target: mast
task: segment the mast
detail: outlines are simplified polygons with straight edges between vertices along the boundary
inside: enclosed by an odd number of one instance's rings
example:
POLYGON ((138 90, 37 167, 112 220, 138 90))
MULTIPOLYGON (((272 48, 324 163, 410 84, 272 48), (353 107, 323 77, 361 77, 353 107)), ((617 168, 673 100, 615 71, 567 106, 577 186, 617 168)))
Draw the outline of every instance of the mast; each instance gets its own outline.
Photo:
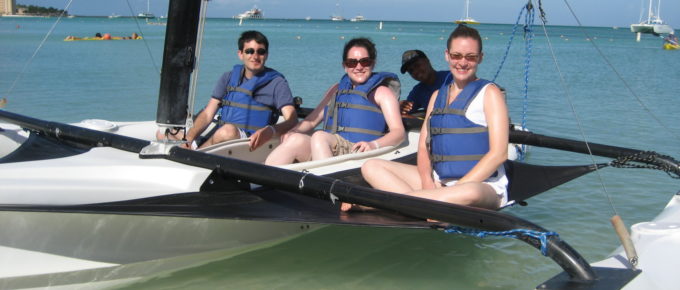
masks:
POLYGON ((469 19, 469 0, 466 0, 466 7, 465 5, 466 9, 465 18, 466 20, 469 19))
POLYGON ((188 100, 191 76, 194 69, 195 61, 197 37, 201 4, 202 0, 169 0, 168 19, 166 31, 164 51, 156 122, 159 126, 168 128, 177 127, 185 127, 189 109, 188 100))

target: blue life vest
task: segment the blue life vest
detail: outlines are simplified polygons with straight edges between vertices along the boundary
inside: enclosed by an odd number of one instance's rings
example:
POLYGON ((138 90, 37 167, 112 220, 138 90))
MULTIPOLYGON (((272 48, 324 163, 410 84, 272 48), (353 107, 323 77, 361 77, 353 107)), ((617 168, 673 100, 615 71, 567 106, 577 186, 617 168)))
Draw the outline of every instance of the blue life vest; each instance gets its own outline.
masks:
POLYGON ((343 76, 339 84, 335 98, 331 100, 324 110, 324 131, 331 133, 336 133, 351 142, 370 141, 374 140, 385 134, 387 128, 387 124, 380 108, 368 99, 368 94, 373 91, 379 86, 388 83, 393 90, 399 90, 399 80, 396 74, 385 72, 376 72, 364 83, 352 89, 352 83, 347 73, 343 76))
POLYGON ((273 69, 267 68, 262 72, 254 76, 241 84, 245 71, 242 65, 235 65, 233 69, 227 86, 226 93, 222 100, 221 116, 220 124, 232 124, 244 130, 249 135, 261 128, 275 123, 277 115, 272 108, 254 100, 253 96, 255 91, 268 83, 275 78, 284 76, 273 69))
POLYGON ((443 85, 439 92, 429 119, 429 138, 430 158, 434 169, 441 179, 460 178, 467 174, 489 150, 489 139, 488 128, 474 123, 465 116, 466 111, 481 89, 491 81, 480 79, 469 83, 465 87, 451 104, 447 106, 449 82, 443 85))

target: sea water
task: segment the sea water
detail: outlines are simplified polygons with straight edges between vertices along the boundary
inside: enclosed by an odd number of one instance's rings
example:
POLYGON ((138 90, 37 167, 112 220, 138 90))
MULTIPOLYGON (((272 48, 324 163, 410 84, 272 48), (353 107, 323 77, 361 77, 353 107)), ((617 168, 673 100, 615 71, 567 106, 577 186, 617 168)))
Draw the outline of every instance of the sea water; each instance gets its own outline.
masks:
MULTIPOLYGON (((639 43, 627 28, 547 26, 547 38, 539 25, 529 51, 526 47, 523 27, 518 29, 504 66, 496 81, 506 89, 512 122, 524 122, 532 132, 618 146, 649 150, 680 157, 680 127, 677 120, 680 106, 677 82, 680 78, 680 51, 662 51, 660 38, 645 35, 639 43)), ((425 230, 386 229, 340 226, 331 226, 275 246, 131 284, 130 289, 502 289, 530 289, 561 271, 557 265, 523 242, 507 238, 476 238, 425 230)), ((165 27, 125 18, 77 18, 70 19, 44 18, 0 18, 0 94, 8 100, 6 110, 43 119, 64 122, 75 122, 90 118, 126 121, 155 119, 165 27), (99 32, 124 37, 136 31, 144 40, 96 41, 62 41, 69 35, 88 38, 99 32)), ((253 29, 266 33, 271 44, 267 65, 285 74, 294 95, 303 97, 306 108, 315 106, 329 86, 341 78, 342 45, 354 36, 370 37, 378 47, 377 71, 399 72, 403 50, 422 49, 437 69, 447 70, 444 55, 446 39, 456 24, 428 22, 384 22, 380 31, 378 22, 336 22, 317 20, 264 20, 239 22, 231 19, 208 19, 199 68, 196 109, 207 103, 215 81, 238 61, 236 41, 241 31, 253 29)), ((517 206, 502 211, 531 221, 558 234, 591 262, 603 259, 619 245, 608 219, 617 212, 628 225, 652 219, 680 187, 678 181, 659 171, 606 168, 530 199, 527 207, 517 206)), ((477 75, 491 80, 498 70, 513 32, 513 25, 477 24, 484 40, 484 57, 477 75)), ((542 164, 587 164, 605 159, 532 147, 526 162, 542 164)), ((415 82, 407 75, 400 74, 403 100, 415 82)))

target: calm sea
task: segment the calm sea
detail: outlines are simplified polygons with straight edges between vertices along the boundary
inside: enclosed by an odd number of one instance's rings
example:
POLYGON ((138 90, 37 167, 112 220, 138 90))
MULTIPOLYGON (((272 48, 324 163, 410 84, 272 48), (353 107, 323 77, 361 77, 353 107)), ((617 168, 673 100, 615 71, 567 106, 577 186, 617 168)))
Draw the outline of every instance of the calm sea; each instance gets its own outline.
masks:
MULTIPOLYGON (((173 273, 132 285, 130 289, 529 289, 560 272, 559 268, 549 259, 524 243, 508 238, 475 238, 422 230, 378 229, 332 226, 300 237, 282 244, 173 273)), ((513 121, 518 122, 523 119, 522 108, 527 107, 526 125, 536 133, 582 139, 581 130, 589 141, 655 151, 680 158, 680 128, 677 118, 680 106, 677 82, 680 78, 680 51, 662 51, 660 38, 645 35, 640 43, 627 28, 587 28, 548 26, 547 30, 553 53, 541 28, 537 27, 529 61, 528 97, 524 98, 526 56, 521 28, 514 40, 508 59, 497 80, 508 92, 508 101, 513 121), (606 58, 602 58, 594 44, 606 58)), ((49 120, 71 122, 92 118, 115 120, 155 120, 165 26, 148 24, 131 19, 83 18, 63 19, 42 43, 57 18, 0 18, 0 94, 8 99, 7 110, 49 120), (98 32, 124 37, 136 31, 144 36, 144 40, 63 42, 66 36, 92 36, 98 32)), ((314 107, 328 86, 340 78, 342 45, 354 36, 368 36, 376 42, 378 51, 377 70, 398 72, 402 51, 418 48, 426 52, 438 69, 446 69, 443 56, 446 38, 455 25, 451 23, 413 22, 384 22, 380 31, 378 22, 344 22, 292 20, 245 21, 242 26, 232 19, 208 19, 200 64, 200 73, 196 107, 204 106, 218 77, 236 63, 236 40, 240 32, 249 29, 261 30, 269 37, 271 53, 267 64, 285 74, 295 95, 303 97, 305 106, 314 107)), ((503 212, 524 218, 556 232, 590 261, 602 260, 619 245, 609 222, 614 207, 628 225, 651 219, 679 189, 678 182, 662 172, 634 169, 606 169, 529 199, 529 206, 509 208, 503 212)), ((477 26, 484 38, 484 57, 479 76, 490 79, 496 73, 513 29, 512 25, 481 24, 477 26)), ((586 156, 532 148, 527 162, 543 164, 588 164, 592 160, 586 156)), ((415 83, 408 75, 402 77, 402 99, 415 83)))

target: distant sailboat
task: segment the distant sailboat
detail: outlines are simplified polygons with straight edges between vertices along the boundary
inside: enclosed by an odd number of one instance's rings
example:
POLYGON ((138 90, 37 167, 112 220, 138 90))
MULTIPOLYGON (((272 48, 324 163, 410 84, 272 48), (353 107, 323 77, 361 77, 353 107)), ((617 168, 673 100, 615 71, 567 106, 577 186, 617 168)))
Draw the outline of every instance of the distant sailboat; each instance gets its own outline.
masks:
POLYGON ((630 28, 633 33, 638 33, 638 42, 641 33, 660 34, 674 34, 674 29, 670 25, 664 24, 660 17, 660 0, 657 1, 656 9, 656 13, 654 13, 653 0, 649 0, 647 18, 644 22, 641 18, 640 23, 636 24, 631 24, 630 28))
POLYGON ((342 16, 341 15, 341 11, 339 2, 337 2, 336 5, 336 12, 331 16, 331 20, 334 21, 344 21, 344 17, 342 16))
POLYGON ((466 0, 465 9, 465 16, 463 19, 457 20, 456 19, 455 23, 460 24, 479 24, 479 22, 469 16, 469 0, 466 0))
POLYGON ((144 18, 146 19, 155 18, 155 15, 152 13, 150 13, 150 0, 147 0, 147 8, 146 12, 139 13, 137 16, 139 18, 144 18))

